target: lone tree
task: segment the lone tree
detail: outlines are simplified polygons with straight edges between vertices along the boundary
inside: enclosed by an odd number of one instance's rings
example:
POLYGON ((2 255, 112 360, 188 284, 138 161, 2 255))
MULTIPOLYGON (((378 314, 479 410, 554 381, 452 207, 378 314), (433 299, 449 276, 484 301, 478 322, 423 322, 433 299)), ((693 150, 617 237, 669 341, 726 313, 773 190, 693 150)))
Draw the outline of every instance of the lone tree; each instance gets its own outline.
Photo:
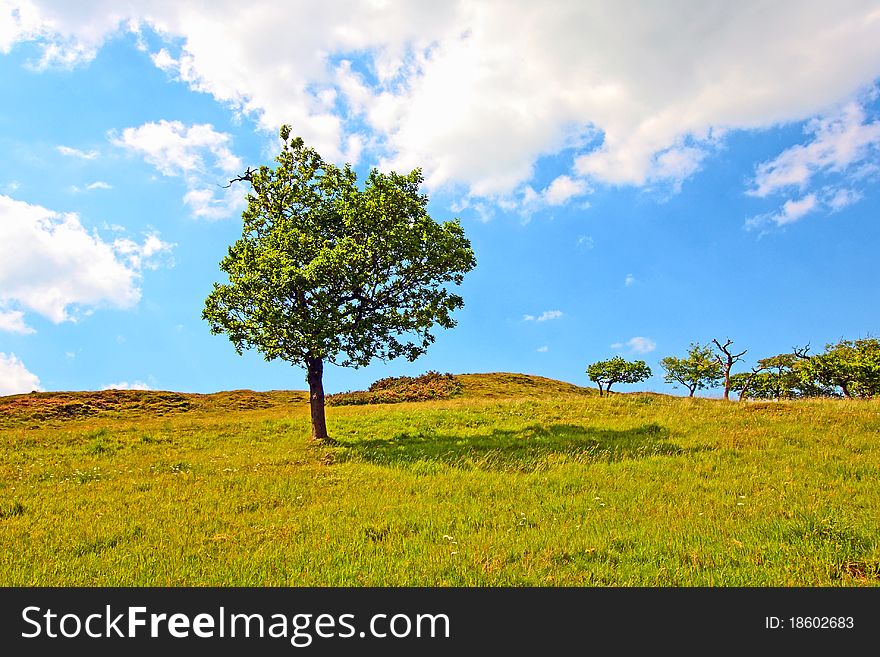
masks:
POLYGON ((689 347, 687 358, 680 358, 672 356, 663 358, 660 363, 666 372, 664 379, 667 383, 679 383, 689 391, 689 397, 693 397, 696 390, 701 389, 715 387, 723 377, 722 368, 711 347, 693 343, 689 347))
POLYGON ((746 349, 738 353, 734 353, 729 349, 733 343, 728 337, 723 345, 716 339, 712 339, 714 344, 720 353, 715 355, 723 373, 724 383, 724 389, 723 396, 724 400, 729 400, 729 394, 731 387, 731 369, 734 364, 742 360, 742 356, 748 351, 746 349))
POLYGON ((267 360, 281 359, 307 369, 313 440, 328 440, 324 406, 323 373, 325 362, 358 368, 376 358, 388 360, 403 356, 412 361, 425 352, 435 338, 430 331, 436 326, 450 328, 456 325, 450 313, 464 304, 462 298, 446 290, 446 283, 460 285, 464 274, 476 266, 474 254, 458 220, 437 223, 426 212, 428 197, 418 192, 423 179, 419 168, 406 175, 371 171, 362 190, 358 187, 356 174, 348 164, 340 168, 325 161, 299 137, 291 138, 289 125, 279 131, 283 145, 275 167, 250 168, 229 183, 244 181, 250 184, 241 237, 229 249, 219 268, 228 275, 229 284, 216 284, 206 300, 203 315, 214 334, 226 333, 240 355, 244 349, 257 348, 267 360))
POLYGON ((602 397, 604 384, 604 393, 610 393, 611 385, 615 383, 637 383, 645 380, 651 376, 651 370, 644 361, 640 360, 630 362, 619 356, 615 356, 609 360, 601 361, 589 365, 586 372, 590 380, 596 382, 602 397))

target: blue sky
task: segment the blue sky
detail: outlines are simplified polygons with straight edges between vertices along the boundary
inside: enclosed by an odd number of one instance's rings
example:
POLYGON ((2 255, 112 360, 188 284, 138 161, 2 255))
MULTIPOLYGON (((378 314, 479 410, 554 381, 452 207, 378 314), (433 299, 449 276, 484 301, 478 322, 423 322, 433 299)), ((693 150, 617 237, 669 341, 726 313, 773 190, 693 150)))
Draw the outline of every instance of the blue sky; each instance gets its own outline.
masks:
POLYGON ((285 121, 330 160, 353 162, 358 170, 423 167, 434 219, 461 218, 479 263, 459 290, 466 301, 454 330, 440 332, 428 354, 416 361, 377 362, 360 370, 328 368, 324 383, 329 392, 362 388, 379 377, 427 371, 532 373, 585 385, 587 364, 618 354, 646 360, 656 375, 635 389, 681 392, 662 382, 659 358, 684 354, 690 342, 730 338, 750 362, 809 342, 813 345, 878 333, 877 254, 880 243, 880 12, 872 2, 694 3, 659 7, 652 3, 494 3, 264 3, 130 2, 0 2, 0 347, 0 394, 45 390, 94 390, 111 386, 193 391, 305 388, 304 370, 251 353, 239 357, 225 336, 211 336, 200 314, 226 249, 240 234, 244 189, 220 187, 247 167, 272 162, 278 126, 285 121))

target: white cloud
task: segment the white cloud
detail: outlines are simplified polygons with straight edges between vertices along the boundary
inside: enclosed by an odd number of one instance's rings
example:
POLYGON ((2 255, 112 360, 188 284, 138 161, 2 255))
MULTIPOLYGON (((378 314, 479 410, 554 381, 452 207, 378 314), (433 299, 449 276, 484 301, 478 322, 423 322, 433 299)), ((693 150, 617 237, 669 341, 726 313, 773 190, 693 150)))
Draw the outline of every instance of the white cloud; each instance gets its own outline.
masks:
POLYGON ((127 238, 117 238, 113 243, 113 247, 117 254, 125 259, 130 267, 135 270, 149 269, 153 270, 158 269, 162 262, 159 256, 168 256, 175 245, 170 243, 163 242, 156 233, 145 235, 145 241, 141 244, 127 238))
POLYGON ((83 189, 75 185, 71 185, 69 189, 73 193, 77 194, 83 191, 106 190, 112 189, 112 185, 103 181, 96 181, 89 184, 83 189))
POLYGON ((147 384, 141 381, 132 381, 134 382, 120 381, 122 382, 108 384, 101 389, 104 390, 153 390, 153 388, 147 384))
POLYGON ((549 351, 549 347, 545 345, 536 349, 537 352, 540 353, 545 353, 549 351))
POLYGON ((630 274, 627 274, 624 280, 624 285, 628 287, 629 287, 635 284, 636 280, 633 274, 629 273, 630 274))
POLYGON ((814 194, 812 194, 797 200, 789 200, 784 203, 781 212, 774 216, 774 220, 778 225, 782 225, 795 222, 811 211, 816 207, 816 198, 814 194))
POLYGON ((656 343, 648 337, 636 336, 627 341, 626 344, 632 353, 641 355, 649 353, 656 349, 656 343))
MULTIPOLYGON (((139 283, 141 262, 132 261, 129 254, 119 252, 118 245, 105 242, 97 233, 86 230, 76 213, 60 213, 0 195, 0 309, 7 313, 11 304, 37 313, 56 323, 74 321, 79 311, 86 308, 107 306, 125 308, 133 307, 140 299, 139 283)), ((157 253, 155 244, 149 236, 141 248, 153 255, 157 253)))
POLYGON ((807 143, 796 145, 785 150, 776 157, 757 166, 753 186, 749 193, 755 196, 762 197, 789 187, 793 187, 803 190, 815 175, 825 172, 842 172, 875 156, 880 145, 880 121, 866 122, 865 111, 858 102, 850 102, 837 114, 812 120, 805 127, 806 132, 814 137, 807 143))
POLYGON ((23 363, 13 354, 7 354, 0 352, 0 395, 11 395, 43 390, 38 377, 26 369, 23 363))
POLYGON ((123 130, 121 136, 112 139, 113 143, 142 155, 146 161, 154 166, 165 176, 175 176, 205 172, 209 169, 217 169, 227 174, 238 173, 241 168, 241 160, 229 150, 230 134, 215 131, 211 124, 194 124, 188 127, 179 121, 161 120, 144 124, 136 128, 132 127, 123 130), (206 155, 213 161, 209 168, 206 162, 206 155))
POLYGON ((626 346, 632 354, 642 355, 649 353, 656 349, 656 342, 648 338, 641 336, 635 336, 624 343, 622 342, 616 342, 610 345, 610 348, 614 350, 623 350, 626 346))
POLYGON ((574 177, 618 185, 676 184, 693 174, 729 130, 762 128, 807 119, 846 99, 880 75, 880 11, 872 0, 775 2, 646 3, 642 2, 588 3, 576 0, 536 3, 526 0, 443 3, 328 3, 219 0, 211 3, 135 0, 125 3, 101 0, 85 4, 33 0, 0 22, 0 49, 7 51, 16 41, 36 40, 44 52, 38 65, 73 65, 88 61, 111 35, 128 28, 130 20, 154 30, 167 41, 152 61, 191 87, 256 118, 262 127, 273 130, 286 121, 330 160, 356 156, 360 145, 369 145, 382 164, 400 169, 423 166, 429 185, 460 184, 472 195, 493 198, 514 193, 530 181, 537 158, 566 151, 574 177), (291 38, 291 25, 308 25, 291 38))
POLYGON ((833 211, 838 211, 862 199, 864 195, 858 190, 842 188, 844 189, 836 189, 829 190, 829 194, 824 203, 833 211))
POLYGON ((123 129, 122 135, 111 137, 114 144, 142 156, 164 176, 183 178, 187 187, 183 202, 190 207, 194 216, 215 219, 231 216, 242 204, 241 191, 231 187, 223 189, 230 177, 242 171, 242 162, 230 149, 231 137, 228 133, 216 132, 211 124, 195 124, 188 126, 179 121, 161 120, 123 129))
POLYGON ((63 155, 88 160, 94 160, 99 156, 99 152, 97 150, 83 151, 75 148, 59 145, 57 148, 58 152, 63 155))
POLYGON ((566 175, 561 175, 552 181, 552 182, 543 193, 543 197, 548 205, 561 205, 565 203, 573 197, 582 195, 586 193, 588 189, 586 181, 582 180, 573 179, 566 175))
POLYGON ((796 222, 807 214, 816 210, 819 206, 819 202, 815 194, 810 194, 802 198, 796 200, 792 199, 787 200, 779 210, 775 212, 756 216, 747 220, 745 226, 750 230, 762 228, 771 224, 778 226, 782 226, 796 222))
POLYGON ((755 216, 746 221, 746 228, 753 229, 773 224, 781 226, 795 222, 808 213, 825 209, 833 213, 861 199, 864 194, 853 186, 875 176, 880 158, 880 121, 868 122, 863 107, 856 101, 845 104, 838 112, 808 122, 804 131, 812 137, 808 142, 788 148, 772 159, 756 166, 756 175, 747 194, 761 198, 795 189, 804 195, 798 199, 788 198, 779 210, 755 216), (815 192, 804 194, 815 182, 817 178, 834 181, 815 192))
POLYGON ((551 310, 549 311, 544 311, 541 315, 537 317, 536 321, 541 322, 560 318, 564 314, 558 310, 551 310))
POLYGON ((558 310, 549 310, 544 312, 537 317, 533 315, 527 314, 523 316, 523 321, 533 321, 542 322, 555 319, 562 317, 563 313, 558 310))
POLYGON ((161 48, 158 52, 151 55, 151 59, 156 67, 162 70, 171 71, 178 69, 180 64, 177 60, 173 58, 165 48, 161 48))
POLYGON ((22 334, 30 334, 36 331, 32 328, 27 326, 24 321, 24 313, 21 311, 4 311, 0 307, 0 331, 22 334))

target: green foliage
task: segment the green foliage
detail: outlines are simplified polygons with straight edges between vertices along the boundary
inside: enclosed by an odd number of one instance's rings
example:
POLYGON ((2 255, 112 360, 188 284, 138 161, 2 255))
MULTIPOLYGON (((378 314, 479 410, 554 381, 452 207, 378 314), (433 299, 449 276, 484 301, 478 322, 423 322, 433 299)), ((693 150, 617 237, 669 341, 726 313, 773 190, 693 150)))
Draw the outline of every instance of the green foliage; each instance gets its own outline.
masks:
POLYGON ((723 369, 711 346, 692 343, 689 348, 687 358, 680 358, 672 356, 663 358, 660 363, 666 373, 664 379, 668 383, 683 385, 689 392, 689 396, 693 396, 696 390, 714 387, 723 379, 723 369))
POLYGON ((445 283, 461 284, 464 274, 476 265, 473 253, 458 221, 437 223, 426 213, 427 197, 418 192, 423 176, 418 168, 407 175, 370 171, 363 191, 358 188, 355 173, 347 163, 342 169, 326 162, 299 138, 290 139, 287 126, 282 130, 283 148, 274 170, 264 165, 247 177, 252 186, 244 213, 242 237, 231 247, 219 267, 229 276, 229 284, 216 284, 207 299, 203 316, 210 324, 212 333, 226 332, 239 354, 246 348, 258 348, 268 360, 278 358, 302 365, 306 358, 317 358, 345 366, 366 366, 373 358, 392 359, 403 355, 413 361, 435 340, 430 330, 436 325, 447 329, 456 325, 450 313, 464 304, 462 298, 445 290, 445 283))
POLYGON ((333 394, 326 397, 327 404, 333 406, 425 401, 436 399, 447 399, 461 392, 462 385, 452 374, 430 371, 417 377, 387 377, 374 382, 367 391, 355 391, 333 394))
POLYGON ((619 356, 603 361, 599 361, 588 366, 586 373, 591 381, 598 384, 601 396, 603 391, 610 392, 611 385, 615 383, 637 383, 645 380, 651 376, 651 370, 644 361, 638 360, 630 362, 619 356))
POLYGON ((741 399, 771 399, 788 398, 779 396, 780 390, 778 384, 778 377, 775 373, 767 371, 761 371, 759 372, 749 372, 732 374, 730 378, 730 390, 739 394, 741 399))
POLYGON ((831 397, 840 396, 831 387, 819 385, 811 374, 809 362, 793 353, 786 353, 758 360, 757 367, 752 373, 739 373, 731 377, 731 390, 738 392, 741 399, 771 399, 780 400, 813 397, 831 397))
POLYGON ((357 185, 356 174, 348 164, 341 168, 326 162, 299 138, 291 139, 287 125, 281 131, 283 147, 274 170, 266 165, 241 177, 252 185, 243 214, 242 237, 232 245, 219 266, 229 277, 229 284, 216 284, 206 300, 203 316, 210 324, 212 333, 226 333, 239 353, 248 348, 257 348, 269 360, 279 358, 299 365, 312 357, 344 366, 365 366, 374 358, 391 359, 402 356, 414 361, 433 342, 432 327, 452 328, 455 324, 450 313, 464 304, 460 296, 447 292, 446 284, 460 285, 464 274, 475 266, 474 254, 458 220, 437 223, 427 214, 427 197, 418 191, 424 177, 418 168, 406 175, 371 171, 362 190, 357 185))
POLYGON ((827 344, 825 352, 812 356, 801 364, 801 375, 804 380, 820 388, 833 391, 839 390, 846 397, 873 397, 880 394, 880 341, 876 338, 865 338, 854 340, 841 340, 835 344, 827 344))

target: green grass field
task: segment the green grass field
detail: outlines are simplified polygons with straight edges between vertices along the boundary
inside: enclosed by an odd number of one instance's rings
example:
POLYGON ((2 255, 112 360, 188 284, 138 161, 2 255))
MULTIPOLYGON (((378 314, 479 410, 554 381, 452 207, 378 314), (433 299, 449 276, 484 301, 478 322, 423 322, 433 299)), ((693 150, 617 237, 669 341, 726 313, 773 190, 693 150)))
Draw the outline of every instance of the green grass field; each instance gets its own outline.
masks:
POLYGON ((206 395, 153 392, 37 393, 0 399, 0 585, 445 586, 791 586, 880 586, 880 401, 809 401, 744 404, 646 394, 617 394, 607 398, 573 385, 522 374, 462 375, 463 394, 446 401, 328 408, 328 426, 337 446, 310 445, 306 393, 237 391, 206 395))

